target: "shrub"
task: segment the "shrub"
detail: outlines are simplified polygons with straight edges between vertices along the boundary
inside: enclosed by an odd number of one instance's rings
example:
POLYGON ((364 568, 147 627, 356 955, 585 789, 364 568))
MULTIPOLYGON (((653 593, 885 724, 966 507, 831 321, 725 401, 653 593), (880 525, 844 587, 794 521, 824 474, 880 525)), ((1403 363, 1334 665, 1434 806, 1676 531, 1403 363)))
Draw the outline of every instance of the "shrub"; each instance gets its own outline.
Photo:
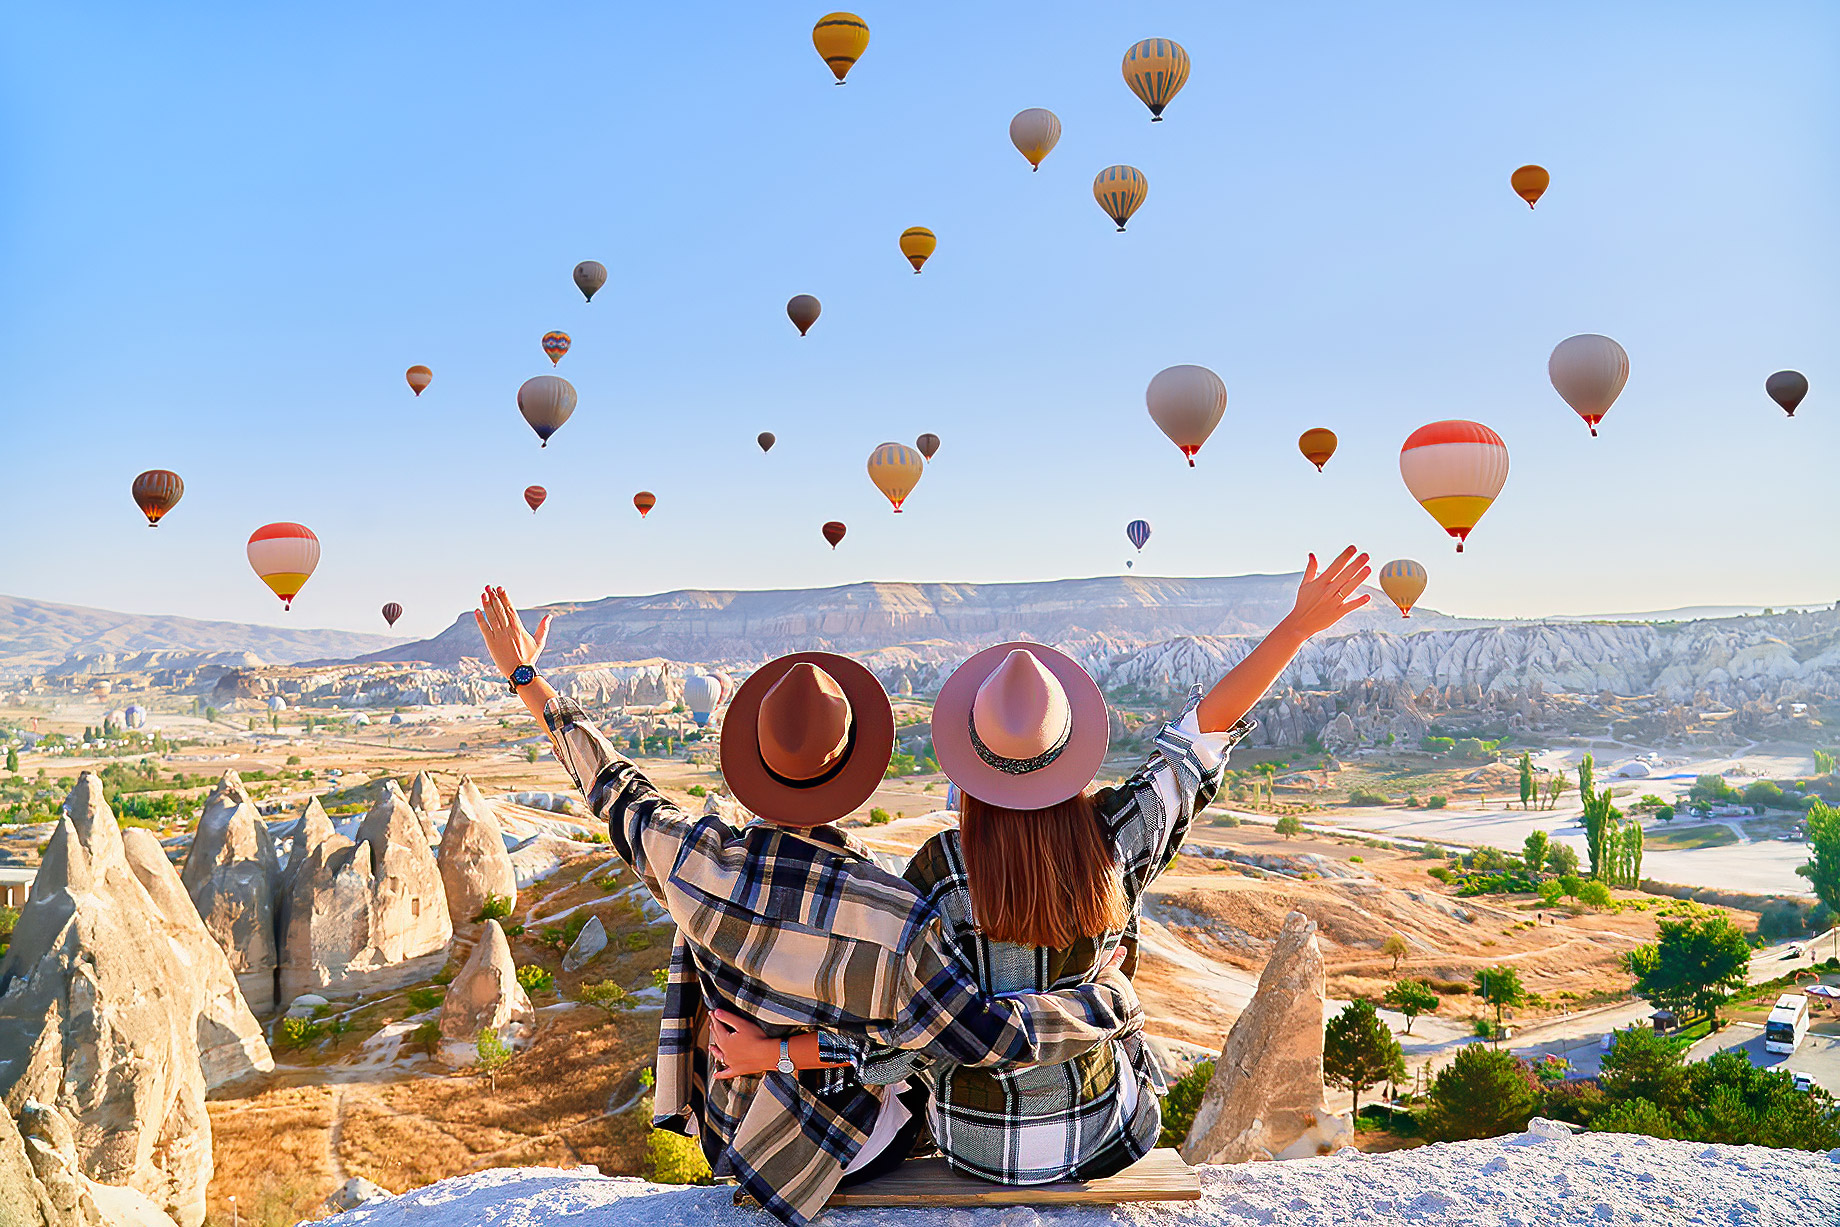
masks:
POLYGON ((1241 821, 1237 816, 1230 813, 1223 812, 1212 817, 1211 821, 1213 825, 1220 827, 1233 828, 1241 825, 1241 821))
POLYGON ((471 918, 474 923, 482 923, 488 920, 503 920, 511 914, 513 904, 509 897, 489 893, 478 913, 471 918))
POLYGON ((1429 1095, 1429 1105, 1424 1115, 1425 1136, 1432 1141, 1451 1141, 1498 1136, 1521 1131, 1540 1104, 1539 1081, 1527 1063, 1507 1052, 1493 1050, 1480 1045, 1470 1045, 1460 1049, 1454 1061, 1437 1075, 1429 1095))
POLYGON ((1596 909, 1608 908, 1614 904, 1614 898, 1608 887, 1600 881, 1593 879, 1584 882, 1577 893, 1577 898, 1587 906, 1596 909))
POLYGON ((554 978, 552 973, 543 967, 533 964, 527 964, 516 969, 516 981, 527 993, 550 992, 554 987, 554 978))
POLYGON ((1430 809, 1441 809, 1447 806, 1448 800, 1446 796, 1434 794, 1428 798, 1425 804, 1425 808, 1430 809))
POLYGON ((700 798, 708 796, 708 790, 702 784, 693 784, 687 790, 687 795, 700 798))
POLYGON ((1421 750, 1432 753, 1440 753, 1447 752, 1454 748, 1456 743, 1454 739, 1447 737, 1427 736, 1421 739, 1420 746, 1421 750))
POLYGON ((1434 842, 1423 846, 1418 853, 1419 859, 1432 859, 1441 860, 1445 858, 1445 850, 1434 842))
POLYGON ((634 931, 625 936, 625 945, 629 951, 637 952, 649 949, 652 944, 652 939, 650 934, 644 931, 634 931))
POLYGON ((1594 1132, 1612 1132, 1644 1135, 1665 1139, 1674 1137, 1671 1121, 1659 1107, 1645 1099, 1637 1098, 1614 1104, 1597 1114, 1587 1127, 1594 1132))
POLYGON ((1212 1077, 1214 1066, 1213 1061, 1202 1061, 1189 1073, 1171 1084, 1163 1105, 1162 1132, 1157 1143, 1158 1147, 1179 1147, 1187 1137, 1202 1097, 1212 1077))
POLYGON ((583 984, 580 989, 580 1000, 610 1013, 631 1007, 630 996, 624 988, 611 981, 604 981, 592 984, 583 984))
POLYGON ((441 1037, 440 1026, 438 1020, 429 1020, 420 1024, 409 1033, 409 1042, 423 1048, 429 1055, 433 1055, 438 1047, 441 1037))
POLYGON ((673 1132, 653 1128, 648 1138, 643 1174, 655 1183, 686 1185, 705 1185, 713 1183, 713 1174, 698 1142, 673 1132))
POLYGON ((280 1040, 283 1047, 296 1050, 304 1048, 316 1042, 322 1038, 325 1029, 323 1023, 305 1018, 297 1017, 287 1017, 282 1020, 280 1031, 280 1040))
POLYGON ((429 1010, 442 1004, 445 996, 445 988, 440 986, 424 986, 409 990, 407 995, 408 1001, 418 1012, 429 1010))
POLYGON ((556 925, 546 925, 540 931, 542 942, 560 952, 566 952, 574 943, 590 917, 589 913, 584 910, 575 912, 556 925))
POLYGON ((1368 789, 1357 788, 1350 791, 1349 804, 1356 806, 1380 806, 1389 804, 1390 800, 1384 793, 1368 789))
POLYGON ((1278 819, 1274 825, 1274 832, 1287 839, 1302 833, 1303 828, 1300 820, 1295 815, 1287 815, 1278 819))
POLYGON ((1563 889, 1558 881, 1549 879, 1540 883, 1538 887, 1538 893, 1542 903, 1548 906, 1555 906, 1563 896, 1563 889))
POLYGON ((1428 875, 1441 882, 1448 883, 1452 880, 1452 874, 1450 869, 1442 865, 1435 866, 1427 870, 1428 875))
POLYGON ((868 822, 872 825, 879 825, 888 823, 892 820, 889 811, 880 807, 872 808, 868 817, 868 822))
POLYGON ((656 968, 651 972, 653 985, 657 989, 664 990, 668 988, 670 972, 668 968, 656 968))

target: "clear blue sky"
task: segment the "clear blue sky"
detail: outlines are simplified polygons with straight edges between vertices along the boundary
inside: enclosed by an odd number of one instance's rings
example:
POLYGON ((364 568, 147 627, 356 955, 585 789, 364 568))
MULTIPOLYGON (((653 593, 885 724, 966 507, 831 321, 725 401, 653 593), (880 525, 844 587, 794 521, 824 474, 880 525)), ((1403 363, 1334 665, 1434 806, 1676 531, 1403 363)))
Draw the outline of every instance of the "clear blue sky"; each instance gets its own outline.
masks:
POLYGON ((433 633, 491 580, 525 603, 697 586, 796 587, 863 580, 1010 580, 1121 572, 1130 518, 1156 526, 1138 569, 1151 575, 1282 571, 1347 541, 1429 566, 1428 605, 1478 616, 1829 600, 1839 596, 1840 286, 1840 11, 1830 4, 903 4, 864 8, 874 40, 845 88, 834 88, 808 37, 822 5, 112 5, 16 9, 0 58, 0 592, 135 611, 382 630, 381 603, 403 603, 402 632, 433 633), (1418 424, 1453 415, 1491 423, 1513 450, 1509 485, 1461 558, 1398 481, 1398 444, 1418 424), (1143 387, 1164 365, 1208 364, 1229 386, 1228 416, 1191 471, 1145 416, 1143 387), (1622 341, 1634 373, 1596 441, 1549 387, 1544 361, 1557 340, 1591 330, 1622 341), (245 566, 247 533, 272 519, 307 522, 325 543, 320 570, 287 616, 245 566), (513 404, 521 380, 551 370, 537 342, 552 327, 574 335, 560 370, 581 392, 577 415, 543 451, 513 404), (1125 88, 1118 63, 1131 41, 1155 35, 1185 43, 1194 75, 1159 125, 1125 88), (930 430, 945 444, 902 516, 892 516, 862 467, 873 445, 930 430), (1147 173, 1149 200, 1122 236, 1091 201, 1092 174, 1117 161, 1147 173), (127 485, 148 466, 181 471, 187 497, 157 533, 138 520, 127 485), (1056 110, 1065 135, 1037 175, 1008 144, 1008 118, 1029 105, 1056 110), (1763 397, 1765 375, 1799 367, 1814 389, 1794 422, 1763 397), (1341 434, 1341 451, 1320 476, 1294 452, 1296 434, 1319 423, 1341 434), (1552 169, 1554 186, 1531 214, 1508 189, 1509 171, 1532 160, 1552 169), (915 223, 940 235, 924 276, 910 274, 895 239, 915 223), (800 291, 822 298, 824 317, 802 341, 782 313, 800 291), (585 305, 568 275, 586 257, 608 265, 611 284, 585 305), (436 374, 418 401, 402 377, 418 361, 436 374), (835 554, 817 531, 831 517, 851 526, 835 554), (628 501, 643 486, 660 502, 643 524, 628 501), (519 496, 533 482, 552 492, 536 518, 519 496))

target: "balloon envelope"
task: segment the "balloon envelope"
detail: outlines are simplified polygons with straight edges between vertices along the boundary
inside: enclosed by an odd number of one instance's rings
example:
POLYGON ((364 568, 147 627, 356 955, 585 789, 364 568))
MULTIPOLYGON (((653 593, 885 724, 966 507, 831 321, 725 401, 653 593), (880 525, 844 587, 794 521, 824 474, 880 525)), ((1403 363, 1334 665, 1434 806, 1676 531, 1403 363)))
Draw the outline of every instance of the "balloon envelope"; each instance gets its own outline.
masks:
POLYGON ((584 295, 586 301, 591 301, 593 296, 604 286, 608 279, 608 272, 604 265, 597 261, 590 260, 579 263, 573 271, 573 280, 584 295))
POLYGON ((808 294, 798 294, 788 301, 786 309, 788 316, 798 329, 801 336, 805 335, 821 314, 821 303, 816 297, 808 294))
POLYGON ((1227 399, 1227 390, 1219 376, 1207 368, 1195 365, 1177 365, 1159 372, 1151 381, 1146 392, 1146 403, 1151 418, 1179 448, 1193 468, 1195 456, 1222 419, 1227 399))
POLYGON ((847 533, 847 526, 841 521, 828 521, 822 526, 821 533, 834 550, 847 533))
POLYGON ((1388 563, 1380 570, 1379 581, 1382 589, 1401 611, 1403 616, 1409 617, 1410 611, 1425 589, 1429 577, 1423 565, 1411 559, 1399 559, 1388 563))
POLYGON ((1796 409, 1804 399, 1809 389, 1809 382, 1802 373, 1790 369, 1772 373, 1766 380, 1766 393, 1785 410, 1788 416, 1793 417, 1796 409))
POLYGON ((1511 175, 1511 187, 1532 209, 1550 184, 1550 175, 1544 167, 1538 165, 1531 164, 1518 167, 1511 175))
POLYGON ((285 608, 291 609, 291 602, 313 573, 320 558, 320 543, 311 530, 297 523, 277 522, 258 528, 248 540, 246 551, 250 566, 284 603, 285 608))
POLYGON ((1501 491, 1509 472, 1508 450, 1499 435, 1487 426, 1468 420, 1448 420, 1431 423, 1412 433, 1402 447, 1399 461, 1402 478, 1409 491, 1458 543, 1457 550, 1462 553, 1467 536, 1501 491))
POLYGON ((402 615, 403 609, 399 603, 391 602, 383 606, 381 612, 388 625, 392 627, 402 615))
POLYGON ((920 273, 924 264, 936 248, 936 237, 929 228, 915 226, 902 232, 899 241, 900 251, 908 259, 916 274, 920 273))
POLYGON ((643 519, 656 504, 657 500, 655 495, 648 491, 640 491, 633 496, 633 504, 643 519))
POLYGON ((1549 357, 1549 377, 1555 389, 1585 422, 1593 436, 1597 436, 1597 426, 1623 390, 1629 375, 1629 359, 1622 346, 1610 338, 1596 334, 1580 334, 1560 342, 1549 357))
POLYGON ((547 492, 544 486, 538 485, 530 485, 524 492, 523 498, 534 514, 547 498, 547 492))
POLYGON ((1139 519, 1130 522, 1126 527, 1126 537, 1132 544, 1140 552, 1152 533, 1151 525, 1145 520, 1139 519))
POLYGON ((571 416, 577 405, 577 393, 570 382, 556 375, 541 375, 527 381, 518 389, 517 402, 521 413, 546 447, 547 441, 571 416))
POLYGON ((842 85, 848 73, 869 45, 870 31, 865 21, 859 16, 845 12, 834 12, 821 17, 812 30, 813 46, 833 72, 838 85, 842 85))
POLYGON ((1160 122, 1163 110, 1188 79, 1191 65, 1187 52, 1177 43, 1169 39, 1147 39, 1136 44, 1127 51, 1122 64, 1123 76, 1130 88, 1152 112, 1152 122, 1160 122))
POLYGON ((132 497, 148 521, 149 527, 157 527, 159 520, 181 499, 184 489, 183 481, 175 472, 157 469, 143 472, 134 479, 131 489, 132 497))
POLYGON ((937 434, 926 432, 917 437, 915 446, 926 460, 930 461, 939 449, 942 441, 937 434))
POLYGON ((1137 168, 1120 164, 1105 168, 1095 178, 1093 186, 1094 198, 1104 211, 1115 223, 1119 232, 1124 232, 1129 219, 1141 206, 1147 197, 1148 186, 1146 177, 1137 168))
POLYGON ((405 374, 406 380, 417 397, 430 385, 432 379, 431 369, 423 365, 415 365, 408 368, 405 374))
POLYGON ((1299 438, 1298 445, 1302 454, 1321 471, 1337 449, 1338 441, 1337 436, 1331 431, 1325 428, 1313 428, 1305 431, 1299 438))
POLYGON ((699 727, 706 726, 721 697, 722 689, 720 682, 715 677, 700 673, 687 679, 684 685, 684 702, 699 727))
POLYGON ((776 443, 776 435, 771 432, 761 432, 757 437, 757 443, 764 453, 769 452, 776 443))
POLYGON ((1016 114, 1009 124, 1009 134, 1013 144, 1035 170, 1056 145, 1061 135, 1061 123, 1053 112, 1043 108, 1028 108, 1016 114))
POLYGON ((560 360, 568 351, 571 345, 571 339, 567 334, 559 331, 552 331, 545 334, 541 340, 543 350, 550 359, 553 365, 558 364, 560 360))
POLYGON ((891 502, 896 513, 901 512, 903 504, 923 474, 925 462, 919 451, 902 444, 889 442, 878 446, 871 454, 867 466, 869 475, 874 483, 891 502))

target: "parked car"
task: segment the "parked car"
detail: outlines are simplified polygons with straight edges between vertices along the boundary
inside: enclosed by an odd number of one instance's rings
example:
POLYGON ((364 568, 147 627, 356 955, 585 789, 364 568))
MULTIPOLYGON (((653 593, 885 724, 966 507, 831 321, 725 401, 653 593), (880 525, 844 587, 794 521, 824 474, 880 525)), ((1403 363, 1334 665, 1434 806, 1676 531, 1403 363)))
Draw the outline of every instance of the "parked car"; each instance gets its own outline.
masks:
POLYGON ((1792 1086, 1795 1091, 1806 1093, 1811 1092, 1814 1087, 1814 1081, 1811 1075, 1801 1072, 1794 1072, 1792 1078, 1792 1086))

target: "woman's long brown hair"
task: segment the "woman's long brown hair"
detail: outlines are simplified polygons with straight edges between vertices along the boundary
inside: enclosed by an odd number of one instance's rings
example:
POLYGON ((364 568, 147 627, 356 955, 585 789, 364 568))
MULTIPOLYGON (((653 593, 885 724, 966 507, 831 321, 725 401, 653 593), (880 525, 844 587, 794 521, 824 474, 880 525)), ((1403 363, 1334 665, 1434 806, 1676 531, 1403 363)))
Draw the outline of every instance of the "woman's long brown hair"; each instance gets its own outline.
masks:
POLYGON ((1083 794, 1045 809, 1018 811, 985 804, 968 795, 961 795, 960 826, 974 919, 990 940, 1030 946, 1067 948, 1079 939, 1125 928, 1128 912, 1113 852, 1103 837, 1091 798, 1083 794))

